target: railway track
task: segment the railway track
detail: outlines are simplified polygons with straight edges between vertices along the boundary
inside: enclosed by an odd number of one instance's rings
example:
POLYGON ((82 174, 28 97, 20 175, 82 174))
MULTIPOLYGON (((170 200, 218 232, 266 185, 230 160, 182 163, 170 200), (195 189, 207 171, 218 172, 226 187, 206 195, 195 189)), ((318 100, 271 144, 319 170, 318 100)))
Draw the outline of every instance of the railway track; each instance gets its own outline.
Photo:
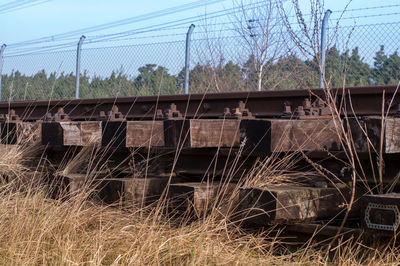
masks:
MULTIPOLYGON (((71 120, 95 120, 101 118, 101 112, 110 112, 115 104, 127 120, 150 119, 166 115, 163 113, 170 109, 172 104, 187 118, 220 118, 227 108, 234 110, 239 107, 238 104, 241 100, 256 118, 265 118, 282 117, 285 105, 289 107, 294 111, 297 107, 302 106, 306 97, 312 102, 319 97, 324 98, 326 94, 324 90, 318 89, 311 90, 277 91, 253 92, 244 92, 180 95, 146 96, 90 99, 22 101, 0 102, 0 114, 7 115, 11 109, 24 121, 31 121, 51 119, 61 107, 71 120)), ((338 104, 343 100, 348 107, 347 114, 351 116, 357 115, 361 116, 368 115, 381 115, 382 109, 382 95, 385 91, 385 99, 389 100, 393 99, 392 107, 389 113, 394 115, 398 110, 398 104, 400 104, 400 97, 396 92, 396 86, 379 86, 375 87, 359 87, 340 89, 332 89, 331 94, 336 95, 338 104)))
MULTIPOLYGON (((228 197, 230 204, 234 205, 241 220, 246 223, 264 226, 278 224, 306 232, 315 229, 328 233, 339 232, 325 221, 343 219, 347 206, 352 205, 349 215, 353 228, 338 231, 359 233, 359 228, 376 235, 392 235, 398 231, 399 224, 400 192, 397 182, 400 169, 398 162, 400 158, 400 97, 395 86, 381 86, 324 90, 318 89, 310 90, 153 96, 93 99, 1 102, 0 108, 1 142, 8 145, 18 145, 30 142, 40 142, 46 149, 46 155, 53 165, 59 165, 67 158, 72 158, 86 147, 94 147, 101 152, 97 160, 116 170, 112 176, 103 173, 101 169, 95 169, 99 195, 108 202, 116 201, 122 196, 126 202, 146 204, 158 199, 168 189, 166 196, 182 209, 191 209, 196 216, 205 215, 210 204, 221 202, 228 197), (282 172, 312 173, 298 177, 296 185, 271 184, 268 173, 264 172, 264 185, 246 180, 257 162, 274 158, 281 161, 290 156, 297 159, 282 172), (134 174, 138 165, 146 165, 146 177, 134 174)), ((87 167, 71 173, 52 173, 53 179, 69 192, 78 190, 88 179, 87 167)))

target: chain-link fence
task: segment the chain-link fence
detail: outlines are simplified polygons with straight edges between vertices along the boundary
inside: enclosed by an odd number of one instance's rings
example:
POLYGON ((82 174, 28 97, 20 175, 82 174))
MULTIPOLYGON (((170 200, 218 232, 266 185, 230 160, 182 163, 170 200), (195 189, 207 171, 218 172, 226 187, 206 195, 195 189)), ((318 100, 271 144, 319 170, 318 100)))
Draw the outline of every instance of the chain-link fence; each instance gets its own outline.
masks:
MULTIPOLYGON (((274 29, 265 27, 262 19, 246 19, 245 24, 228 21, 197 25, 190 43, 190 92, 253 90, 276 90, 318 87, 318 78, 320 70, 319 57, 319 35, 315 47, 302 47, 312 43, 306 37, 297 43, 293 36, 301 36, 293 28, 292 32, 280 19, 274 29)), ((185 49, 186 27, 170 28, 170 33, 152 31, 153 37, 148 34, 142 38, 140 34, 117 39, 88 39, 84 41, 81 53, 80 90, 80 98, 140 95, 168 94, 183 93, 185 61, 185 49)), ((356 16, 352 24, 342 25, 333 19, 329 22, 326 64, 326 82, 331 87, 354 86, 397 84, 400 78, 400 58, 397 52, 400 45, 400 22, 390 22, 363 24, 356 23, 356 16)), ((75 94, 77 39, 68 45, 48 44, 41 46, 5 50, 3 58, 2 79, 2 99, 48 99, 73 98, 75 94)))

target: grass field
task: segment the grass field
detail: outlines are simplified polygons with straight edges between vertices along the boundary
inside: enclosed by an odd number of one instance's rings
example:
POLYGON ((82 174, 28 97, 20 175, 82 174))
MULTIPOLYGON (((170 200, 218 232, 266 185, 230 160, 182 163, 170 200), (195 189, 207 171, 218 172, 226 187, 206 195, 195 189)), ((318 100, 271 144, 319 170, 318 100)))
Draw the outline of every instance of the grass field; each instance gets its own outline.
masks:
POLYGON ((0 169, 3 177, 7 176, 9 180, 2 185, 0 195, 0 265, 36 265, 40 264, 53 265, 146 265, 273 265, 285 265, 289 264, 304 265, 326 264, 339 265, 397 265, 400 258, 399 250, 392 244, 364 243, 356 239, 340 240, 333 246, 315 241, 310 241, 295 247, 284 244, 288 239, 278 236, 275 231, 269 229, 250 231, 237 226, 231 221, 229 215, 222 215, 217 209, 211 210, 210 215, 194 221, 182 218, 178 219, 166 216, 162 209, 164 204, 142 208, 123 208, 119 206, 106 206, 86 199, 88 192, 84 191, 67 199, 52 199, 47 195, 50 187, 41 185, 39 171, 33 179, 25 165, 31 159, 32 153, 35 149, 31 147, 3 147, 0 162, 0 169))

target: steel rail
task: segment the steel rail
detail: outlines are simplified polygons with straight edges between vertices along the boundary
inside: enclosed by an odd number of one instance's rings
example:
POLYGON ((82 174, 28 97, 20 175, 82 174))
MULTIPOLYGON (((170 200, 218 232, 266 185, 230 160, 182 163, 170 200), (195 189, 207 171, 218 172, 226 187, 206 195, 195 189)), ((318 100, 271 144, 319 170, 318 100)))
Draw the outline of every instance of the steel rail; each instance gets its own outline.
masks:
MULTIPOLYGON (((48 112, 54 114, 61 106, 72 120, 91 120, 98 119, 100 111, 110 111, 114 104, 118 106, 119 110, 128 119, 154 119, 157 108, 166 111, 173 102, 184 117, 191 118, 218 118, 222 116, 225 108, 235 109, 240 101, 245 102, 246 106, 253 115, 258 118, 282 117, 285 103, 289 103, 293 109, 301 105, 305 98, 309 98, 313 101, 319 97, 325 99, 326 91, 322 89, 312 89, 310 90, 266 91, 258 92, 246 92, 212 93, 181 95, 167 95, 86 99, 17 101, 0 102, 0 114, 7 114, 12 108, 22 120, 32 121, 43 119, 48 112)), ((347 114, 351 116, 382 115, 382 102, 393 103, 388 113, 393 114, 397 112, 400 101, 400 97, 397 93, 396 86, 375 86, 373 87, 354 87, 342 89, 338 88, 329 90, 331 95, 335 95, 337 104, 344 103, 347 114), (381 101, 384 94, 385 100, 381 101)))

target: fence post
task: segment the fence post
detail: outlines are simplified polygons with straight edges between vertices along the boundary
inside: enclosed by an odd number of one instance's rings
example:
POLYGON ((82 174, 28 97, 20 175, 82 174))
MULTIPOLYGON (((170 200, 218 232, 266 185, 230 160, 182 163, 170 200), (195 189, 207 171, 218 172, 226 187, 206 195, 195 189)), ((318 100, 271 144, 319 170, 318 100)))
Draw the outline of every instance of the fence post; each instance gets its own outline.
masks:
POLYGON ((2 90, 2 76, 3 60, 3 54, 6 47, 6 44, 3 44, 0 49, 0 100, 1 102, 2 90))
POLYGON ((185 63, 185 67, 184 86, 184 93, 187 94, 189 93, 189 73, 190 55, 190 38, 195 26, 194 24, 191 24, 188 30, 186 37, 186 46, 185 63))
POLYGON ((321 64, 321 69, 319 75, 319 86, 320 88, 324 88, 323 78, 325 77, 325 68, 326 48, 327 50, 326 43, 326 25, 328 22, 329 16, 331 15, 332 11, 328 9, 325 13, 324 16, 322 23, 321 34, 321 39, 320 52, 321 56, 320 60, 321 64))
POLYGON ((81 48, 82 44, 86 37, 83 35, 82 35, 79 40, 78 45, 77 43, 77 48, 76 65, 76 87, 75 98, 78 99, 79 99, 80 74, 80 66, 81 48))

